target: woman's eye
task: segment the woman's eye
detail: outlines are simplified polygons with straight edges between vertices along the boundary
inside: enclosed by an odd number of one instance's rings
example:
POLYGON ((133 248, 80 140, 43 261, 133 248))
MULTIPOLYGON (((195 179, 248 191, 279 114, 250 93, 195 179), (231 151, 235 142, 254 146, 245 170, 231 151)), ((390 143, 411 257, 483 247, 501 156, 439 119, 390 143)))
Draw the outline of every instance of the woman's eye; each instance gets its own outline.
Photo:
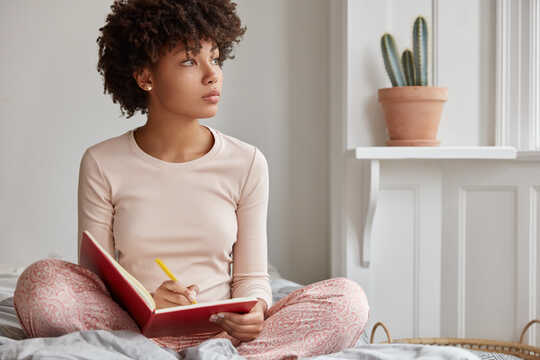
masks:
MULTIPOLYGON (((189 59, 182 62, 182 64, 184 64, 188 62, 192 62, 195 60, 191 59, 189 59)), ((215 58, 213 59, 215 62, 215 64, 219 65, 219 58, 215 58)))

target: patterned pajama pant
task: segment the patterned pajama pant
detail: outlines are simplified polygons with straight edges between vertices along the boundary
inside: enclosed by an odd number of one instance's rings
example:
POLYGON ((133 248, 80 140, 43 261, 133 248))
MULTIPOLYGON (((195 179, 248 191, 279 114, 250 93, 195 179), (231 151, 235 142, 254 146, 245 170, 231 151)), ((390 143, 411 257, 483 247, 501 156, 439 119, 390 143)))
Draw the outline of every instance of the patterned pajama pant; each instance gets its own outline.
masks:
MULTIPOLYGON (((178 351, 198 344, 210 338, 229 338, 241 356, 251 359, 291 359, 333 353, 355 345, 362 333, 368 320, 369 310, 367 298, 362 288, 354 281, 339 277, 310 284, 294 291, 277 302, 267 311, 262 332, 253 341, 243 342, 231 337, 224 331, 202 337, 190 336, 149 338, 159 345, 178 351)), ((132 318, 112 299, 106 287, 96 274, 77 264, 57 259, 42 259, 28 266, 19 277, 14 295, 14 303, 17 314, 22 326, 29 337, 46 337, 57 336, 76 331, 97 329, 114 330, 130 330, 140 333, 139 329, 132 318)))

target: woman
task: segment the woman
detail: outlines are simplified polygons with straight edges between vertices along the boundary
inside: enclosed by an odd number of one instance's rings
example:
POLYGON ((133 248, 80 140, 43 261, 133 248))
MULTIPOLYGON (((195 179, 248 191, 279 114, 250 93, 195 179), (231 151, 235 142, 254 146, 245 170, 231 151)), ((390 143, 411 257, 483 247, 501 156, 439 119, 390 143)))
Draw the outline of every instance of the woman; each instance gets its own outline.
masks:
MULTIPOLYGON (((220 326, 220 331, 197 336, 151 338, 157 343, 177 351, 215 337, 227 337, 244 357, 255 359, 310 356, 335 352, 354 345, 360 336, 368 319, 369 307, 363 289, 356 282, 343 278, 335 278, 314 283, 297 290, 273 304, 268 272, 266 225, 269 193, 268 166, 265 156, 258 148, 208 126, 199 125, 199 119, 216 115, 223 82, 222 64, 230 55, 233 45, 245 32, 230 0, 125 0, 115 2, 98 39, 99 51, 98 70, 104 79, 104 88, 131 118, 136 110, 148 115, 146 124, 87 148, 81 159, 78 189, 78 245, 83 231, 88 230, 119 263, 151 291, 158 308, 246 296, 258 297, 259 301, 248 314, 224 313, 210 319, 220 326), (160 257, 180 280, 176 282, 169 280, 153 260, 160 257)), ((43 259, 29 266, 19 278, 14 299, 19 318, 29 337, 56 336, 75 331, 93 329, 126 329, 140 332, 135 323, 123 309, 113 301, 101 280, 93 273, 79 265, 56 259, 43 259)), ((78 262, 86 255, 79 251, 78 262)))

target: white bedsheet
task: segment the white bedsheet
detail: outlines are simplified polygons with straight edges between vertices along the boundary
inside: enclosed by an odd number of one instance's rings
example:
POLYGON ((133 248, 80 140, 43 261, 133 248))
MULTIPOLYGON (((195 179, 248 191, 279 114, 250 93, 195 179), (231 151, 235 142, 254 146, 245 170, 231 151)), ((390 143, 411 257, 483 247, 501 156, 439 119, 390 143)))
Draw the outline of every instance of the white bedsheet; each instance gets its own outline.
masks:
POLYGON ((17 279, 17 275, 4 274, 0 274, 0 301, 8 297, 13 296, 13 294, 16 284, 17 279))
MULTIPOLYGON (((119 356, 125 356, 129 357, 134 345, 151 347, 153 343, 146 342, 133 334, 125 334, 121 332, 110 332, 99 330, 94 330, 83 332, 78 332, 55 338, 24 339, 24 333, 21 328, 15 313, 12 302, 13 293, 20 270, 15 270, 9 273, 0 274, 0 359, 4 359, 2 352, 10 350, 12 355, 16 354, 16 358, 22 358, 23 354, 32 353, 38 360, 42 354, 47 356, 56 353, 66 359, 97 359, 102 360, 119 356), (116 346, 107 350, 100 349, 105 338, 111 340, 116 346), (89 352, 85 355, 79 352, 81 344, 88 347, 89 352), (121 333, 124 338, 114 336, 121 333)), ((507 355, 494 354, 447 347, 406 344, 368 344, 369 335, 374 323, 374 319, 370 319, 362 336, 355 347, 332 354, 318 356, 310 358, 319 360, 328 359, 373 359, 377 360, 392 359, 450 359, 454 360, 501 359, 513 360, 518 358, 507 355)), ((186 349, 182 355, 184 359, 209 360, 222 359, 242 359, 227 339, 209 339, 198 346, 186 349)), ((274 303, 302 285, 283 278, 275 268, 270 265, 269 272, 271 276, 271 282, 274 303)), ((169 350, 161 353, 163 359, 175 358, 169 350)), ((159 348, 150 350, 159 352, 159 348)))

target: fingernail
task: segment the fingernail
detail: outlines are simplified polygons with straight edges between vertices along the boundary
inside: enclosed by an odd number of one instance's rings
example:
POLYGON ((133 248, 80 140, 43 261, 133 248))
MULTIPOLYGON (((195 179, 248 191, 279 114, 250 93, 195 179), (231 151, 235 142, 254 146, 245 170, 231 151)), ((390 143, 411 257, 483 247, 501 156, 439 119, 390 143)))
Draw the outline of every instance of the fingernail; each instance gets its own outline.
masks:
POLYGON ((220 313, 218 313, 217 316, 222 319, 224 318, 224 314, 220 313))
POLYGON ((209 319, 209 320, 213 322, 217 321, 217 318, 215 314, 212 314, 209 319))

